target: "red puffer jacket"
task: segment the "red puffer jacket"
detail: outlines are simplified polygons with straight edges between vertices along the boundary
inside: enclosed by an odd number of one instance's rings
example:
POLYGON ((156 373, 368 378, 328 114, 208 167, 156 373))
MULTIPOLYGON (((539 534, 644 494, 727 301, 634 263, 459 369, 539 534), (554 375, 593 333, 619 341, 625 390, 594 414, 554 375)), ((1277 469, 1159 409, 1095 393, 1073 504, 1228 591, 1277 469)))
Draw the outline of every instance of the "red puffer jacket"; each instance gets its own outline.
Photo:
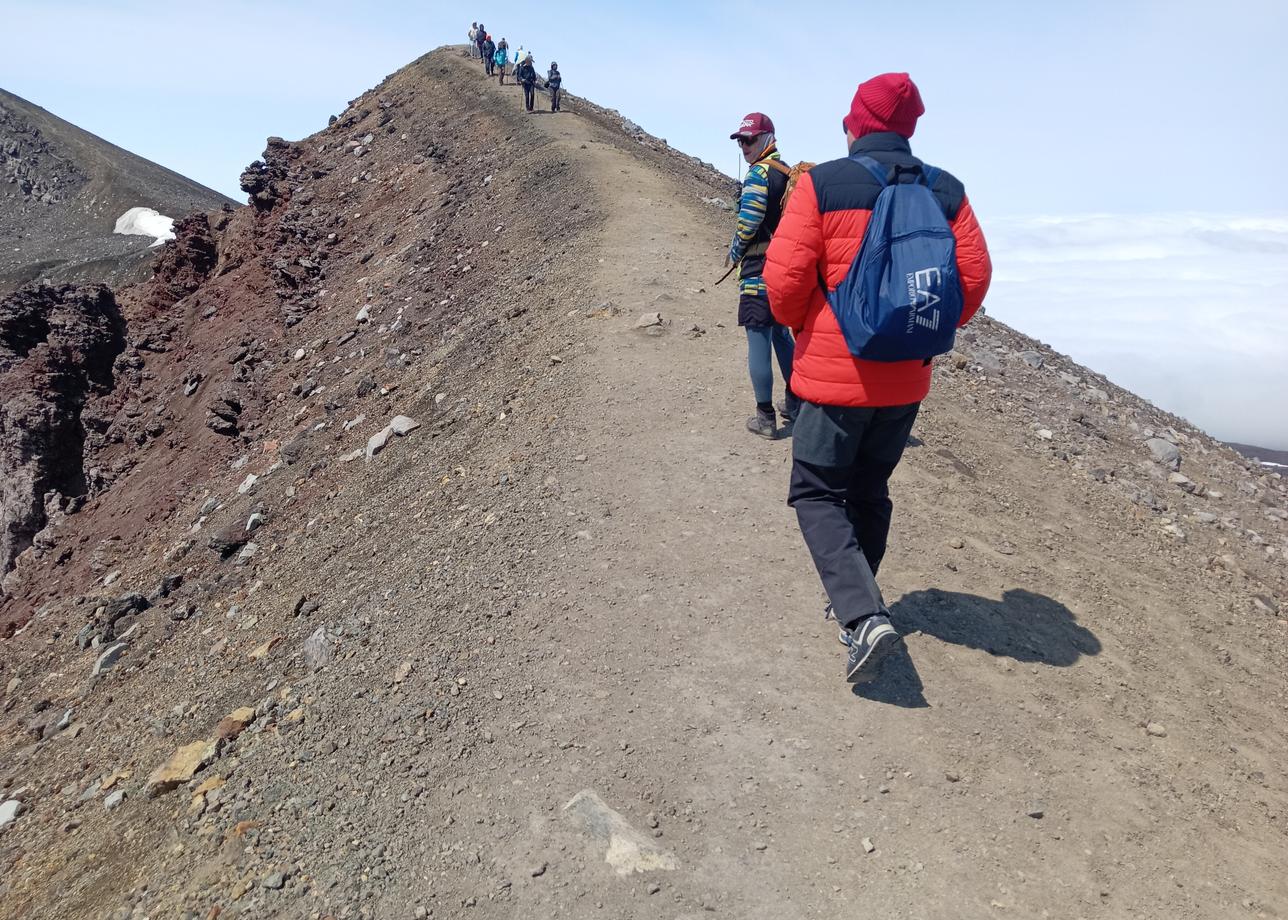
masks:
MULTIPOLYGON (((847 158, 820 164, 800 178, 769 247, 764 276, 775 320, 796 332, 797 340, 792 379, 792 391, 801 398, 818 404, 844 406, 893 406, 922 401, 930 389, 932 367, 930 361, 878 362, 856 359, 850 352, 820 284, 821 277, 831 291, 844 279, 858 253, 881 186, 863 166, 847 158)), ((991 264, 985 240, 960 181, 943 171, 932 189, 944 210, 957 242, 957 260, 965 305, 959 326, 966 324, 982 304, 991 279, 991 264)), ((886 165, 917 165, 906 139, 894 133, 876 133, 855 140, 850 153, 866 155, 886 165)))

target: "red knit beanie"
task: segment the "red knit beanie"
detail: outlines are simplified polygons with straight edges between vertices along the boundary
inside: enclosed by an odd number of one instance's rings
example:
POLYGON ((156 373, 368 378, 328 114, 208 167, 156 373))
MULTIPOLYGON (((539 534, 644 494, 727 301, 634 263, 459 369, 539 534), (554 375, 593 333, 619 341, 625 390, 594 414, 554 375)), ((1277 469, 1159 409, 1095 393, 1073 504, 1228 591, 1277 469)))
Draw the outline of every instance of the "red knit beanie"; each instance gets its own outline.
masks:
POLYGON ((925 111, 918 89, 907 73, 885 73, 860 84, 853 98, 851 109, 843 124, 856 138, 875 132, 894 132, 908 139, 914 134, 917 120, 925 111))

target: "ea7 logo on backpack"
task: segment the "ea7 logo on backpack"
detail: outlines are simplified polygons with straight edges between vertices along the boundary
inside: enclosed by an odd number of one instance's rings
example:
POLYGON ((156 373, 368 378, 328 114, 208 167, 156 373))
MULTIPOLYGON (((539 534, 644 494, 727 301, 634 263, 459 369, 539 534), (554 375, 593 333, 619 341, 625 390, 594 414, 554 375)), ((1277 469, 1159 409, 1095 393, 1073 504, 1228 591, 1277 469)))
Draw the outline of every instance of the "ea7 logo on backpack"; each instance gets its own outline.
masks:
POLYGON ((891 183, 888 169, 869 157, 851 157, 870 172, 883 187, 872 210, 860 249, 844 280, 826 295, 851 354, 858 359, 890 362, 928 359, 951 350, 964 301, 956 260, 956 241, 942 208, 932 190, 940 171, 932 167, 901 168, 891 183))
POLYGON ((931 330, 938 330, 940 321, 940 310, 933 308, 942 301, 941 295, 934 293, 935 289, 942 289, 942 272, 935 266, 906 274, 910 308, 906 334, 914 334, 914 324, 923 326, 931 330))

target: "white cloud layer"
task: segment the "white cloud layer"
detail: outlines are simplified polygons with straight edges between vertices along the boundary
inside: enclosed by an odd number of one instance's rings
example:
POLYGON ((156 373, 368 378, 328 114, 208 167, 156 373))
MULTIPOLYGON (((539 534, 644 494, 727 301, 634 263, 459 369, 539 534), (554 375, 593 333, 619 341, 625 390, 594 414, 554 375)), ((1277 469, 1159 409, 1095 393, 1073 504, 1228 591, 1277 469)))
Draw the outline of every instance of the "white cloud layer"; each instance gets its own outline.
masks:
POLYGON ((985 222, 996 273, 987 304, 990 314, 1039 339, 1220 438, 1288 450, 1288 217, 1245 217, 1190 214, 1128 215, 1099 214, 1083 216, 994 219, 985 222))

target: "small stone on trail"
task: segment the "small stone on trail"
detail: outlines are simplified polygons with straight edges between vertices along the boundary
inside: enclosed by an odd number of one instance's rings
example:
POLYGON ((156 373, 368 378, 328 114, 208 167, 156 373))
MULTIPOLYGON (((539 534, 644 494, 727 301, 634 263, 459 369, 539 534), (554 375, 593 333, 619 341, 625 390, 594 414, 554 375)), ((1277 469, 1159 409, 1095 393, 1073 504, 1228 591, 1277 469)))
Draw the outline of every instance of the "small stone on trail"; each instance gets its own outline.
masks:
POLYGON ((1149 736, 1162 738, 1167 736, 1167 730, 1163 724, 1155 722, 1148 722, 1145 727, 1146 732, 1149 736))
POLYGON ((959 537, 953 537, 948 542, 949 546, 954 549, 960 549, 964 548, 964 540, 959 537))
POLYGON ((637 872, 678 869, 679 863, 675 855, 663 849, 636 829, 619 813, 610 807, 592 790, 586 789, 578 793, 564 806, 563 811, 576 820, 588 835, 606 847, 604 858, 615 870, 620 877, 637 872))
POLYGON ((654 327, 659 327, 663 325, 663 320, 660 312, 649 312, 641 315, 635 324, 634 328, 639 329, 646 329, 654 327))
POLYGON ((11 799, 0 805, 0 828, 12 823, 24 810, 23 803, 17 800, 11 799))
POLYGON ((302 651, 305 662, 312 671, 316 671, 329 664, 334 656, 334 642, 328 636, 324 626, 320 626, 303 642, 302 651))
POLYGON ((116 642, 109 646, 100 655, 95 662, 92 671, 92 676, 97 676, 112 668, 128 648, 128 642, 116 642))
POLYGON ((285 877, 283 873, 279 872, 274 872, 264 877, 261 883, 261 887, 271 890, 281 890, 285 884, 285 877))
POLYGON ((547 870, 547 863, 543 862, 531 870, 531 877, 535 878, 543 876, 547 870))
POLYGON ((956 783, 960 781, 961 775, 953 771, 949 771, 945 773, 945 779, 950 783, 956 783))
POLYGON ((239 736, 255 718, 255 709, 251 707, 240 707, 219 721, 216 727, 216 737, 225 740, 232 740, 239 736))
POLYGON ((659 893, 661 890, 661 885, 655 882, 648 885, 646 889, 646 894, 653 895, 659 893))
POLYGON ((403 415, 397 415, 390 421, 389 426, 392 431, 395 435, 402 436, 420 427, 419 423, 407 416, 403 415))
POLYGON ((1181 460, 1180 452, 1174 444, 1162 438, 1151 438, 1146 441, 1146 445, 1155 461, 1174 471, 1178 470, 1181 460))
POLYGON ((150 797, 155 797, 176 788, 192 779, 194 775, 212 761, 218 752, 220 744, 218 740, 202 739, 178 748, 165 763, 156 768, 146 781, 145 792, 150 797))
POLYGON ((125 791, 118 789, 107 796, 104 800, 104 805, 106 810, 110 811, 114 810, 122 804, 126 796, 125 791))
POLYGON ((244 495, 251 491, 255 486, 259 477, 252 473, 247 475, 243 481, 238 487, 238 493, 244 495))
POLYGON ((870 837, 863 837, 861 843, 865 853, 872 854, 876 848, 870 837))
POLYGON ((1038 804, 1031 804, 1025 811, 1026 816, 1035 819, 1042 819, 1045 814, 1044 808, 1038 804))

